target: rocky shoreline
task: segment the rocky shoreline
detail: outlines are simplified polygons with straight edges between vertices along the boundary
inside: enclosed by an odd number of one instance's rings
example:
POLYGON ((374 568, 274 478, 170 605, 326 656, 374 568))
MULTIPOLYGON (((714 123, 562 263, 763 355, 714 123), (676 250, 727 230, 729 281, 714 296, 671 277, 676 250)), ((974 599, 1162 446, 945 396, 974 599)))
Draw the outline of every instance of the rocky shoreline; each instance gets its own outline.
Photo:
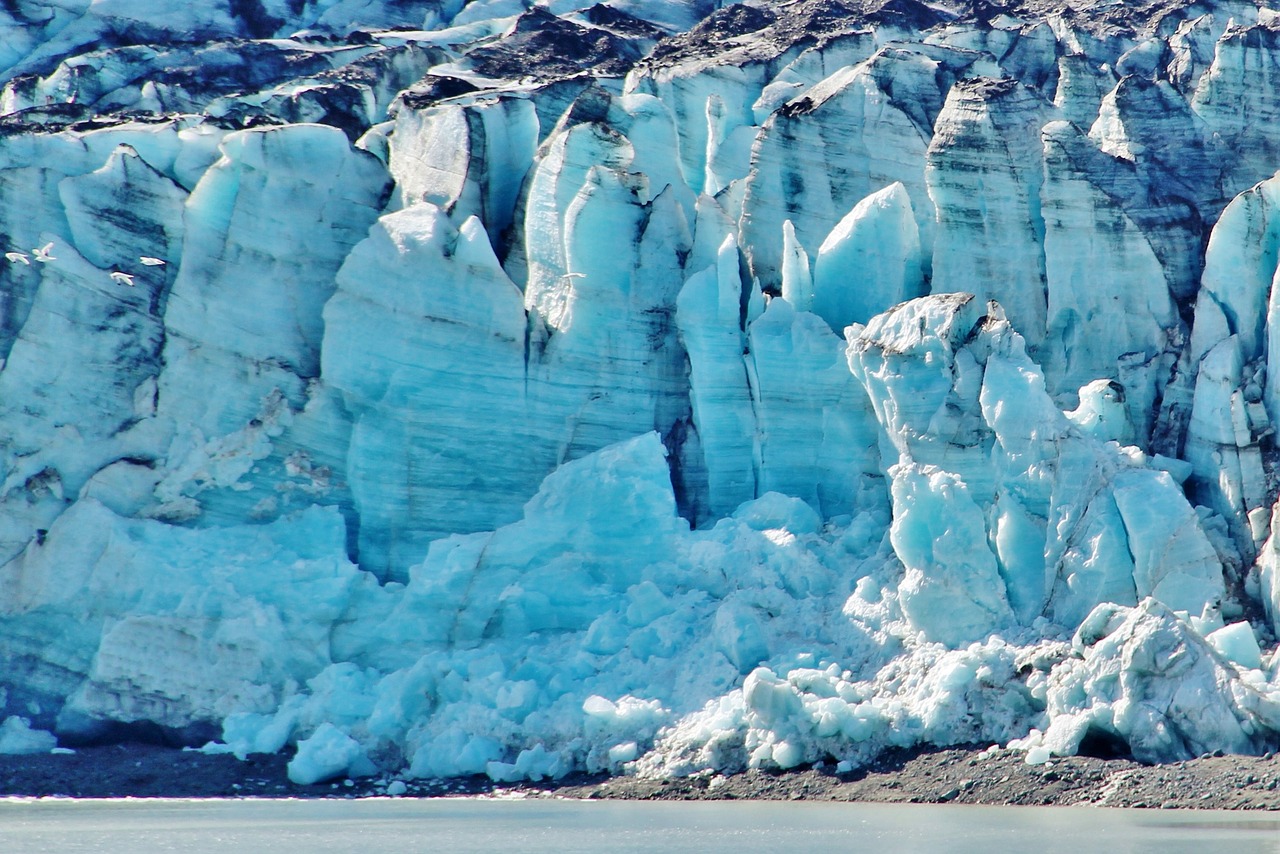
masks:
POLYGON ((1191 761, 1149 766, 1124 758, 1069 757, 1037 766, 1026 765, 1021 752, 973 747, 889 752, 873 765, 843 775, 821 765, 791 772, 758 772, 658 780, 629 777, 575 777, 560 781, 517 785, 496 784, 484 777, 438 781, 369 777, 300 787, 286 778, 287 755, 251 755, 245 762, 226 755, 212 755, 147 744, 118 744, 77 749, 72 753, 0 757, 0 797, 164 797, 203 798, 519 796, 633 800, 805 800, 886 803, 941 803, 1003 805, 1086 805, 1106 807, 1249 810, 1280 811, 1280 753, 1260 757, 1208 755, 1191 761))

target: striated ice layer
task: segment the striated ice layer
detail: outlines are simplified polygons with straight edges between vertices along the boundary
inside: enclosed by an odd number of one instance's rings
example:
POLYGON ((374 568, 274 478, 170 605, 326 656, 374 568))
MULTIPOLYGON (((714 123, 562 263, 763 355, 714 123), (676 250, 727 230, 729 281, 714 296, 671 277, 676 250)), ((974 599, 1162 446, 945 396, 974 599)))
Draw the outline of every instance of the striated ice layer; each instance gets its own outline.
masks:
POLYGON ((227 135, 220 144, 221 157, 203 176, 186 203, 186 236, 179 274, 174 281, 166 309, 166 368, 160 387, 163 414, 191 424, 211 438, 238 428, 254 414, 245 407, 220 406, 221 400, 202 393, 215 376, 237 377, 250 401, 279 389, 291 401, 301 401, 307 380, 318 377, 323 305, 333 292, 336 269, 376 216, 388 186, 384 168, 374 157, 352 148, 343 135, 329 127, 296 125, 227 135), (309 263, 301 267, 292 261, 289 249, 307 245, 309 263), (299 209, 310 212, 307 218, 292 214, 299 209), (273 334, 271 330, 289 330, 287 335, 273 334))
POLYGON ((322 353, 322 371, 328 383, 340 393, 354 424, 345 464, 354 506, 361 521, 358 544, 363 565, 382 574, 400 573, 423 553, 430 542, 445 533, 488 529, 511 520, 518 513, 520 497, 550 464, 550 449, 539 449, 537 434, 522 437, 523 454, 511 454, 498 449, 527 411, 523 296, 499 266, 479 219, 472 216, 458 230, 438 207, 423 203, 382 217, 337 273, 337 290, 323 310, 327 338, 322 353), (418 479, 413 472, 428 460, 432 476, 418 479), (407 490, 386 490, 387 482, 406 483, 407 490))
POLYGON ((1135 399, 1129 409, 1137 433, 1133 438, 1145 441, 1150 434, 1154 399, 1161 393, 1159 374, 1168 373, 1172 350, 1186 338, 1165 267, 1150 240, 1107 191, 1087 181, 1078 159, 1082 145, 1078 130, 1060 121, 1044 127, 1045 181, 1041 189, 1047 297, 1046 334, 1041 357, 1055 388, 1078 387, 1097 377, 1122 379, 1135 399))
POLYGON ((396 191, 405 206, 421 201, 430 202, 453 214, 458 222, 470 215, 478 215, 491 235, 500 235, 512 224, 521 180, 531 165, 541 129, 533 99, 511 98, 493 102, 442 106, 426 110, 399 109, 389 134, 388 168, 396 182, 396 191))
POLYGON ((926 183, 938 216, 937 237, 934 243, 933 286, 934 292, 973 292, 983 301, 990 299, 1001 302, 1015 326, 1026 335, 1033 349, 1039 349, 1045 320, 1045 225, 1041 213, 1042 166, 1037 156, 1039 128, 1044 124, 1045 105, 1035 93, 1011 80, 973 78, 953 85, 937 118, 926 160, 926 183))
MULTIPOLYGON (((925 54, 898 48, 886 48, 863 63, 839 70, 774 112, 764 123, 752 148, 751 170, 746 179, 742 231, 753 275, 767 285, 776 285, 780 275, 782 222, 790 220, 802 245, 818 246, 859 200, 898 181, 906 189, 924 247, 932 249, 933 209, 925 189, 923 163, 931 126, 942 102, 939 84, 955 73, 952 67, 925 54), (884 90, 893 80, 892 95, 884 90)), ((875 307, 876 312, 890 306, 886 304, 875 307)))
POLYGON ((1260 122, 1274 121, 1279 106, 1275 98, 1275 79, 1280 70, 1276 52, 1280 31, 1274 18, 1253 24, 1247 20, 1231 20, 1215 45, 1212 63, 1199 79, 1190 101, 1191 106, 1228 151, 1241 152, 1238 156, 1229 158, 1226 173, 1228 195, 1238 193, 1266 175, 1274 167, 1277 152, 1275 140, 1259 132, 1260 122))

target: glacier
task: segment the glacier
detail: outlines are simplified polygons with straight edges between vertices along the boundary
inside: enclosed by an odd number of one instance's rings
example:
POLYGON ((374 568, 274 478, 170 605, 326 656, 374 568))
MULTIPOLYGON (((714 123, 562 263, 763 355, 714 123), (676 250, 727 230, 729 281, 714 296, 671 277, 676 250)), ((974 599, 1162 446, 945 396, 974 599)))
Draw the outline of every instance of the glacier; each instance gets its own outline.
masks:
POLYGON ((1280 150, 1268 130, 1280 114, 1280 11, 1242 0, 1139 5, 800 0, 788 3, 456 0, 184 3, 66 0, 42 13, 19 2, 0 15, 0 395, 0 754, 142 738, 238 755, 287 751, 295 784, 366 775, 544 780, 585 773, 679 776, 825 764, 852 771, 890 749, 988 743, 1024 752, 1027 761, 1118 749, 1146 763, 1280 750, 1280 363, 1280 150))

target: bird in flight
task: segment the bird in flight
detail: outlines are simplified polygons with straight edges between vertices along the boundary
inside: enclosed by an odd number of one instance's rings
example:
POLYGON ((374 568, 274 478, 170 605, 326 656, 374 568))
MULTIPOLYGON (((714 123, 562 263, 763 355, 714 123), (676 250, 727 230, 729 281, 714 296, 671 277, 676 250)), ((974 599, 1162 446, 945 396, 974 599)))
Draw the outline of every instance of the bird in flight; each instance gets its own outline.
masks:
POLYGON ((167 262, 164 260, 156 257, 148 256, 140 256, 139 261, 146 266, 164 266, 167 262))
POLYGON ((43 246, 32 250, 35 260, 44 263, 58 259, 51 254, 54 246, 53 242, 49 242, 43 246))
POLYGON ((8 251, 4 256, 7 261, 21 263, 28 266, 30 263, 26 254, 21 252, 13 251, 8 251))
POLYGON ((113 271, 109 274, 111 279, 119 284, 126 285, 132 287, 134 286, 134 276, 120 271, 113 271))

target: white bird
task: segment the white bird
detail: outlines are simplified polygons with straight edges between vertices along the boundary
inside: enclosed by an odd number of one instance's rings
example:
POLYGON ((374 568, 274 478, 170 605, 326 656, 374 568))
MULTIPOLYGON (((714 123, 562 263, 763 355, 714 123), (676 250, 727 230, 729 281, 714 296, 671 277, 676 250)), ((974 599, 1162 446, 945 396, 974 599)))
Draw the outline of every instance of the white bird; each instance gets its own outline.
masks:
POLYGON ((167 262, 162 259, 150 256, 140 256, 139 261, 146 266, 164 266, 167 262))
POLYGON ((114 281, 120 284, 132 287, 134 286, 134 277, 133 275, 118 271, 112 271, 110 274, 110 278, 114 281))
POLYGON ((28 257, 25 253, 14 251, 5 252, 5 259, 11 262, 17 262, 26 265, 30 264, 28 257))
POLYGON ((54 246, 54 242, 49 242, 43 246, 32 250, 35 260, 44 263, 58 259, 51 254, 54 246))

